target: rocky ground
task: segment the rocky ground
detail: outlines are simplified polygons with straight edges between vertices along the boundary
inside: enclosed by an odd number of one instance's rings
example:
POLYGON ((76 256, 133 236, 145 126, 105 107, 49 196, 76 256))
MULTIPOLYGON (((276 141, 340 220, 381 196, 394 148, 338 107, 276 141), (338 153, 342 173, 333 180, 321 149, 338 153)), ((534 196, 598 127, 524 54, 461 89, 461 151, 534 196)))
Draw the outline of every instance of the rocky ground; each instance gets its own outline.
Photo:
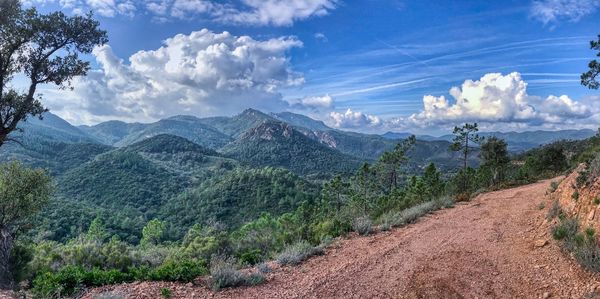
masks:
POLYGON ((153 283, 136 283, 100 288, 85 294, 82 298, 94 298, 99 294, 111 292, 129 298, 161 298, 160 289, 166 287, 173 291, 173 298, 600 298, 600 275, 586 272, 568 255, 563 253, 549 234, 549 224, 544 220, 551 199, 545 194, 551 181, 544 181, 535 184, 483 194, 471 202, 459 204, 454 208, 436 212, 406 227, 365 237, 354 237, 340 241, 327 250, 326 255, 313 258, 299 266, 275 268, 264 285, 253 287, 229 289, 215 293, 201 284, 153 283))

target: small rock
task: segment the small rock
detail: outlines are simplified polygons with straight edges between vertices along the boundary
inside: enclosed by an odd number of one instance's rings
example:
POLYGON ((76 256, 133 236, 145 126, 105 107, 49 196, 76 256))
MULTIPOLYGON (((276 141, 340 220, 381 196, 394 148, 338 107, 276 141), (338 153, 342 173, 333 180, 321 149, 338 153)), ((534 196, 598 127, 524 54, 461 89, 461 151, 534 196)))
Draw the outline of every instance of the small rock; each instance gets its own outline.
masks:
POLYGON ((191 282, 190 282, 185 285, 188 287, 193 287, 193 283, 191 282))
POLYGON ((549 292, 545 292, 545 294, 544 292, 542 298, 545 299, 550 298, 550 293, 549 292))
POLYGON ((595 211, 596 210, 592 209, 589 214, 588 217, 588 219, 586 220, 590 221, 594 220, 595 215, 595 211))
POLYGON ((548 241, 544 239, 540 239, 535 241, 534 245, 536 248, 543 247, 548 244, 548 241))

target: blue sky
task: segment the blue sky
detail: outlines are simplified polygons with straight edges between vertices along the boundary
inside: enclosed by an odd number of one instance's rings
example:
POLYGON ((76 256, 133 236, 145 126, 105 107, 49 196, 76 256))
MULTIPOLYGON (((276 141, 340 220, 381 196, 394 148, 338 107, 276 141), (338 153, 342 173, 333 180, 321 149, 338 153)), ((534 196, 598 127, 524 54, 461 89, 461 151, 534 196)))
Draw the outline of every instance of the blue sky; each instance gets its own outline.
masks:
POLYGON ((147 122, 177 114, 192 114, 197 116, 230 115, 249 107, 275 111, 286 110, 307 114, 339 128, 369 132, 408 131, 433 134, 446 132, 449 127, 465 121, 477 121, 490 130, 518 130, 599 127, 599 93, 580 86, 579 77, 595 54, 588 43, 600 33, 600 0, 486 1, 435 1, 375 0, 353 1, 317 0, 243 0, 239 1, 175 0, 138 1, 124 0, 28 0, 25 5, 34 5, 43 11, 62 10, 71 14, 92 9, 109 35, 110 44, 87 57, 95 67, 89 77, 76 82, 74 91, 60 91, 48 86, 43 92, 48 106, 58 114, 75 123, 94 123, 110 119, 147 122), (189 65, 179 75, 177 67, 183 61, 189 65), (166 70, 173 76, 162 76, 160 70, 166 70), (228 38, 220 35, 225 31, 229 32, 228 38), (205 29, 203 34, 190 34, 205 29), (212 50, 224 45, 217 53, 212 50))

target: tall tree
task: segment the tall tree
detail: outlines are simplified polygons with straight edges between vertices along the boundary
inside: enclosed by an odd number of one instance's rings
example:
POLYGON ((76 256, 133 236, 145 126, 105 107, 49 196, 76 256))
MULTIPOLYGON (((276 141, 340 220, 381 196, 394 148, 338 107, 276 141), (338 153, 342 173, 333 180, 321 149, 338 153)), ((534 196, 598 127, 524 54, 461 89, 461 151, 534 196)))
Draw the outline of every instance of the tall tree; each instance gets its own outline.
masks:
POLYGON ((491 184, 493 185, 497 184, 500 179, 502 179, 502 175, 504 171, 510 160, 507 148, 507 143, 502 139, 493 136, 488 138, 482 143, 481 147, 480 156, 482 160, 482 166, 487 167, 491 170, 492 174, 492 180, 491 184))
POLYGON ((105 44, 107 40, 106 32, 99 29, 99 23, 90 15, 69 17, 60 12, 45 14, 38 13, 35 8, 23 9, 19 0, 1 0, 0 5, 0 146, 10 139, 9 134, 17 130, 17 125, 31 116, 41 116, 46 111, 36 93, 39 84, 53 84, 61 88, 68 88, 74 77, 85 75, 90 68, 89 63, 78 58, 80 53, 86 54, 91 52, 95 46, 105 44), (29 79, 28 88, 24 93, 11 88, 11 81, 16 74, 23 74, 29 79))
POLYGON ((444 189, 444 183, 441 177, 441 173, 437 169, 434 163, 430 163, 425 169, 423 174, 422 179, 426 186, 428 190, 428 192, 431 197, 431 199, 439 197, 443 193, 444 189))
POLYGON ((389 191, 397 187, 398 175, 398 171, 402 164, 408 159, 407 155, 409 150, 411 150, 416 142, 416 138, 413 134, 411 136, 399 143, 395 146, 394 150, 385 152, 382 155, 379 160, 385 170, 386 176, 388 183, 387 183, 389 191))
POLYGON ((355 199, 358 203, 361 208, 363 213, 366 215, 371 207, 373 194, 372 190, 374 186, 374 179, 375 171, 369 163, 365 162, 362 166, 358 171, 354 178, 355 185, 356 191, 354 195, 355 199))
MULTIPOLYGON (((596 89, 600 88, 600 83, 597 78, 600 74, 600 62, 597 60, 593 60, 588 63, 589 70, 581 75, 581 84, 591 89, 596 89)), ((600 58, 600 35, 598 35, 598 41, 590 41, 590 47, 592 50, 596 50, 599 52, 595 55, 600 58)))
MULTIPOLYGON (((460 127, 455 127, 453 131, 454 136, 452 144, 449 146, 452 151, 462 151, 463 167, 463 172, 467 170, 468 164, 468 155, 474 148, 471 144, 478 144, 484 139, 477 134, 478 130, 478 125, 476 123, 471 124, 467 123, 460 127)), ((467 190, 468 183, 467 179, 463 179, 463 191, 467 190)))
POLYGON ((51 180, 42 169, 31 170, 23 167, 16 162, 5 164, 0 164, 0 289, 12 288, 11 269, 10 260, 15 241, 18 235, 24 232, 30 225, 31 218, 48 202, 52 189, 51 180))

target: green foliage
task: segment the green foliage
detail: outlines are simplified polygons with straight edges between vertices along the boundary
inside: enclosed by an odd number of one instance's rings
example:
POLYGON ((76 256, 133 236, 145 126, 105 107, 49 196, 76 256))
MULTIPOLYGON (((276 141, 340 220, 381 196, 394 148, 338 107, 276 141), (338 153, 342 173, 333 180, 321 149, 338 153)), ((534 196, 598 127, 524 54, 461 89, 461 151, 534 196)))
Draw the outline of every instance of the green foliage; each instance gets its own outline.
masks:
MULTIPOLYGON (((581 84, 591 89, 597 89, 600 87, 600 83, 597 78, 600 73, 600 62, 597 60, 593 60, 588 63, 589 70, 581 75, 581 84)), ((598 41, 593 41, 595 40, 590 41, 590 48, 593 50, 597 50, 598 52, 596 56, 600 57, 600 35, 598 35, 598 41)))
POLYGON ((495 186, 499 181, 503 180, 505 170, 508 165, 510 160, 507 148, 507 143, 503 140, 493 136, 488 138, 483 142, 481 146, 480 155, 482 159, 482 166, 491 169, 492 175, 490 182, 490 186, 495 186))
POLYGON ((20 276, 19 271, 22 267, 21 263, 22 253, 20 249, 18 252, 13 253, 13 249, 18 236, 28 229, 34 215, 46 205, 49 200, 52 189, 51 180, 42 169, 26 169, 17 162, 0 164, 0 215, 0 288, 8 288, 12 286, 12 279, 16 276, 20 276))
POLYGON ((229 228, 236 228, 244 223, 257 218, 264 212, 278 215, 295 210, 301 203, 316 196, 318 190, 316 186, 286 170, 267 167, 259 169, 236 169, 203 181, 199 186, 178 196, 167 203, 161 210, 162 218, 179 229, 176 235, 181 237, 181 230, 194 224, 199 220, 209 222, 217 219, 229 228))
POLYGON ((579 197, 579 194, 578 190, 575 190, 572 195, 573 196, 571 196, 574 201, 578 201, 579 197))
POLYGON ((164 236, 165 226, 163 222, 157 219, 152 219, 143 229, 142 234, 142 238, 140 244, 143 246, 154 246, 159 244, 162 240, 164 236))
POLYGON ((167 288, 161 288, 160 291, 161 296, 166 299, 167 299, 171 298, 173 293, 171 289, 167 288))

